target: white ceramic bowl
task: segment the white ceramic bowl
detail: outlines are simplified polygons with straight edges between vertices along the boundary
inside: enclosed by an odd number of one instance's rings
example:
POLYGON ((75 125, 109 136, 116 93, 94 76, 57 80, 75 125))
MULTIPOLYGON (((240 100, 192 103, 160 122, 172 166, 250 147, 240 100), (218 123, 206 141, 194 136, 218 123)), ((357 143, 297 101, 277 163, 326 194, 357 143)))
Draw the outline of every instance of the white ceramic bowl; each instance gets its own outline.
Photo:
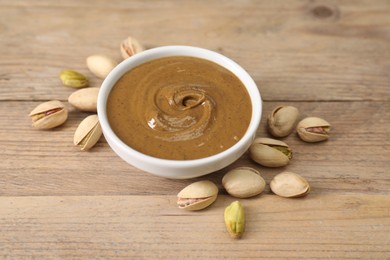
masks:
POLYGON ((216 171, 225 167, 232 163, 244 154, 251 144, 255 137, 257 129, 260 123, 262 111, 262 103, 259 91, 255 83, 248 73, 236 63, 230 59, 218 53, 201 48, 185 46, 166 46, 147 50, 137 54, 125 60, 113 69, 103 82, 99 93, 97 106, 98 116, 105 138, 110 146, 123 160, 136 167, 147 172, 163 177, 177 179, 186 179, 201 176, 216 171), (209 60, 222 66, 234 73, 244 84, 250 96, 252 104, 252 116, 250 124, 245 134, 235 145, 220 153, 205 158, 190 160, 172 160, 156 158, 142 153, 131 148, 118 138, 111 128, 107 117, 106 106, 108 96, 112 88, 122 75, 131 69, 141 64, 154 59, 167 56, 189 56, 201 58, 209 60))

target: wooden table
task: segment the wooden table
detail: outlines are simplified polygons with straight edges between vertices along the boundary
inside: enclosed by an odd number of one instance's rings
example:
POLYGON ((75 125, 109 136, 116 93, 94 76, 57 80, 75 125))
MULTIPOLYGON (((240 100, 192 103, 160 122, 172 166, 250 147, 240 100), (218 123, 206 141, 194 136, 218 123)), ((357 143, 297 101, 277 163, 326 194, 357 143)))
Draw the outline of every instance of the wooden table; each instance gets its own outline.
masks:
POLYGON ((373 1, 282 1, 128 1, 124 0, 98 1, 0 0, 0 7, 0 252, 0 259, 165 259, 270 258, 390 259, 390 139, 390 4, 389 0, 373 1), (66 102, 73 89, 61 85, 58 75, 62 69, 78 70, 88 76, 93 88, 102 83, 86 69, 85 58, 96 53, 107 54, 120 62, 119 43, 129 35, 137 38, 148 48, 167 45, 193 45, 216 51, 230 57, 244 67, 257 83, 263 98, 263 117, 257 135, 267 137, 266 117, 274 107, 282 104, 297 106, 303 116, 319 116, 333 124, 330 141, 314 144, 303 143, 295 133, 284 139, 294 150, 294 158, 286 168, 270 169, 257 165, 245 155, 227 168, 200 178, 188 180, 174 180, 157 177, 134 168, 117 157, 103 138, 90 152, 81 152, 73 144, 73 134, 80 121, 89 114, 78 111, 66 102), (268 184, 277 173, 288 170, 301 174, 310 182, 313 191, 306 197, 294 200, 278 197, 267 187, 262 195, 249 199, 240 199, 247 212, 247 230, 241 240, 231 240, 224 226, 223 209, 235 199, 224 191, 220 181, 226 172, 238 166, 250 166, 259 170, 268 184), (213 180, 220 189, 220 195, 213 206, 199 212, 182 211, 176 207, 176 193, 195 180, 213 180), (47 131, 33 130, 28 114, 39 103, 54 99, 64 100, 70 112, 68 121, 63 126, 47 131))

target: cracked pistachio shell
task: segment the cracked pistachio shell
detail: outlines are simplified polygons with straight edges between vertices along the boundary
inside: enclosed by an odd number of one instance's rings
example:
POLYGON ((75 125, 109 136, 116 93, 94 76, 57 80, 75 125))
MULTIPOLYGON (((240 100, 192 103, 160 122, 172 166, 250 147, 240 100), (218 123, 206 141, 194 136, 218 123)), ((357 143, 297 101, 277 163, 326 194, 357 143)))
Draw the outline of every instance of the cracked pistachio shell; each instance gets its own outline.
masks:
POLYGON ((69 103, 79 110, 89 112, 96 112, 97 110, 97 103, 98 95, 100 88, 96 87, 92 87, 94 88, 86 88, 78 90, 74 92, 69 96, 68 101, 69 103))
POLYGON ((245 213, 244 209, 242 205, 239 201, 233 201, 229 206, 225 208, 224 215, 224 219, 226 227, 231 237, 235 239, 241 238, 245 230, 245 226, 246 222, 245 217, 245 213))
POLYGON ((277 106, 271 113, 268 117, 268 129, 271 134, 276 137, 284 137, 289 135, 294 129, 296 125, 299 118, 299 111, 296 107, 290 106, 277 106))
POLYGON ((96 76, 102 79, 106 78, 107 76, 117 64, 114 60, 107 56, 103 55, 96 54, 96 55, 89 56, 86 61, 88 69, 96 76))
POLYGON ((122 41, 120 48, 123 59, 126 59, 144 50, 145 48, 141 45, 139 41, 132 37, 129 37, 122 41))
POLYGON ((222 185, 231 196, 239 198, 248 198, 259 194, 264 191, 266 183, 264 179, 263 179, 258 171, 252 168, 248 167, 241 167, 234 169, 225 174, 222 180, 222 185))
POLYGON ((92 148, 98 141, 100 138, 102 134, 102 130, 97 115, 91 115, 87 117, 86 117, 78 126, 74 135, 74 145, 79 146, 81 150, 88 150, 92 148))
POLYGON ((291 172, 282 172, 274 177, 270 183, 270 187, 273 192, 278 195, 284 197, 298 197, 306 195, 310 192, 310 187, 308 182, 301 176, 295 173, 291 172))
POLYGON ((38 129, 50 129, 58 126, 63 124, 67 120, 68 116, 68 110, 61 101, 55 100, 42 103, 32 110, 29 115, 32 121, 32 126, 38 129))
POLYGON ((297 132, 299 136, 303 141, 310 142, 318 142, 327 140, 329 137, 329 133, 331 125, 326 121, 323 119, 316 117, 307 117, 299 122, 297 126, 297 132))
POLYGON ((250 158, 261 165, 268 167, 281 167, 287 165, 292 157, 292 151, 287 144, 281 141, 269 138, 256 138, 252 144, 249 149, 249 154, 250 158))
POLYGON ((75 88, 80 88, 88 86, 88 79, 82 74, 78 72, 70 70, 65 70, 60 73, 60 78, 63 84, 63 85, 75 88))
POLYGON ((183 209, 190 210, 200 210, 205 208, 212 204, 216 200, 218 193, 218 187, 212 182, 207 180, 203 180, 191 184, 186 187, 179 192, 177 196, 177 201, 178 207, 183 209))

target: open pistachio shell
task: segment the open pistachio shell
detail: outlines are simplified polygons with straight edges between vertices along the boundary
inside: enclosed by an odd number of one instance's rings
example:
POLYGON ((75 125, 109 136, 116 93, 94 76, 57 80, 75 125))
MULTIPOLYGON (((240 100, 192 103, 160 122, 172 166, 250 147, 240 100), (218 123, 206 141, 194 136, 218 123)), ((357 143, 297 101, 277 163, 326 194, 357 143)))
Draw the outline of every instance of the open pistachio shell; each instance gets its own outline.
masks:
POLYGON ((178 193, 177 197, 177 201, 178 207, 183 209, 190 210, 200 210, 205 208, 212 204, 216 200, 218 193, 218 188, 213 182, 206 180, 202 180, 204 181, 199 181, 191 184, 186 187, 178 193))
POLYGON ((292 157, 292 151, 287 144, 281 141, 269 138, 256 138, 252 144, 249 149, 249 154, 250 158, 261 165, 268 167, 279 167, 287 165, 292 157))
POLYGON ((87 117, 86 117, 79 125, 74 135, 74 145, 75 145, 79 146, 81 150, 88 150, 94 146, 98 141, 100 138, 102 134, 102 130, 97 115, 91 115, 87 117))
POLYGON ((32 126, 38 129, 50 129, 58 126, 63 124, 67 120, 68 116, 68 111, 64 104, 60 101, 56 100, 46 102, 42 103, 32 110, 29 115, 32 121, 32 126))
POLYGON ((111 71, 117 64, 114 60, 109 57, 104 55, 97 54, 95 55, 89 56, 86 61, 88 69, 96 76, 102 79, 106 78, 107 76, 111 71))
POLYGON ((276 137, 284 137, 289 135, 294 129, 296 125, 299 118, 299 111, 296 107, 290 106, 277 106, 272 112, 269 116, 268 119, 268 129, 271 134, 272 135, 276 137))
POLYGON ((136 39, 132 37, 129 37, 122 41, 120 48, 123 59, 126 59, 134 55, 135 54, 140 52, 144 50, 145 49, 143 45, 136 39))
POLYGON ((97 103, 98 95, 100 88, 96 87, 91 87, 93 88, 84 88, 76 91, 71 94, 68 99, 68 102, 72 105, 79 110, 89 112, 96 112, 97 110, 97 103))
POLYGON ((230 171, 223 176, 222 182, 223 186, 230 195, 239 198, 248 198, 259 194, 264 191, 266 183, 264 179, 263 179, 258 171, 252 168, 248 167, 240 167, 230 171))
POLYGON ((321 118, 315 117, 307 117, 299 122, 297 126, 297 132, 299 136, 303 141, 310 142, 318 142, 327 140, 329 137, 329 133, 331 125, 328 122, 321 118))
POLYGON ((291 172, 282 172, 274 177, 270 183, 270 187, 273 192, 278 195, 284 197, 298 197, 306 195, 310 192, 310 187, 308 182, 301 176, 295 173, 291 172))

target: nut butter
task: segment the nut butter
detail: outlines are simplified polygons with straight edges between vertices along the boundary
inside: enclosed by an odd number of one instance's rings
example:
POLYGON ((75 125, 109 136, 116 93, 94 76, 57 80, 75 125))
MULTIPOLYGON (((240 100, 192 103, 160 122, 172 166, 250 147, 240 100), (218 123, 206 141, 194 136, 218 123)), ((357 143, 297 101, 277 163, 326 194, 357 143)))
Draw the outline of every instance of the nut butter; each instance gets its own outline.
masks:
POLYGON ((157 59, 144 63, 125 73, 116 83, 110 93, 107 102, 107 114, 110 125, 117 136, 125 143, 134 149, 151 156, 159 158, 177 160, 187 160, 203 158, 222 152, 237 143, 245 133, 250 123, 252 112, 252 107, 249 95, 244 85, 232 72, 217 64, 207 60, 193 57, 179 56, 172 56, 157 59))

